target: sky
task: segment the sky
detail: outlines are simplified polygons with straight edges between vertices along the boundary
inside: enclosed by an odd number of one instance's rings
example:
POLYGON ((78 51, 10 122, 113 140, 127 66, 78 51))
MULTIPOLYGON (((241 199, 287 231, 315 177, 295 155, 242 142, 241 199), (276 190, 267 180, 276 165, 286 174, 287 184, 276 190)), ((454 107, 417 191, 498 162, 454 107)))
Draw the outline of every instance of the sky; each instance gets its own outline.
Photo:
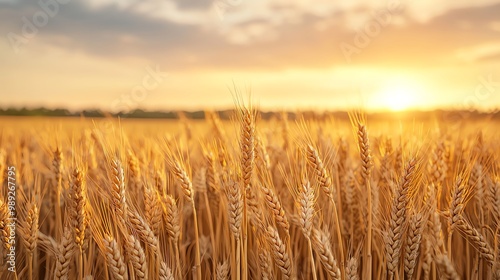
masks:
POLYGON ((445 1, 413 0, 370 1, 366 0, 339 1, 271 0, 37 0, 30 1, 0 0, 0 107, 62 107, 74 110, 96 108, 111 111, 125 111, 139 108, 151 110, 183 109, 187 110, 232 108, 235 103, 235 95, 239 95, 263 109, 296 109, 340 110, 361 107, 369 110, 390 110, 447 108, 452 109, 492 109, 500 107, 500 1, 470 0, 445 1))

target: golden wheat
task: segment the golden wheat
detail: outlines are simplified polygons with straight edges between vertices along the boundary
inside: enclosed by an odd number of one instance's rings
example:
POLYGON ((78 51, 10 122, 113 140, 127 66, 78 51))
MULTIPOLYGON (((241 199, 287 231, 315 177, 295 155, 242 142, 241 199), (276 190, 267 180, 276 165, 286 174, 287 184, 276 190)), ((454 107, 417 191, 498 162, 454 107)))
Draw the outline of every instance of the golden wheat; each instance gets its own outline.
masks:
POLYGON ((216 112, 206 113, 206 120, 190 120, 183 114, 178 121, 122 120, 115 125, 101 126, 101 120, 66 120, 71 124, 54 131, 47 125, 34 129, 21 129, 0 122, 0 183, 7 188, 0 188, 0 279, 200 279, 430 279, 500 279, 500 167, 497 163, 500 158, 495 121, 466 121, 459 127, 445 120, 424 121, 417 126, 414 122, 367 120, 367 116, 357 113, 334 119, 329 115, 269 113, 270 120, 263 120, 255 109, 243 106, 237 109, 230 122, 216 112), (15 179, 15 193, 9 189, 15 179))

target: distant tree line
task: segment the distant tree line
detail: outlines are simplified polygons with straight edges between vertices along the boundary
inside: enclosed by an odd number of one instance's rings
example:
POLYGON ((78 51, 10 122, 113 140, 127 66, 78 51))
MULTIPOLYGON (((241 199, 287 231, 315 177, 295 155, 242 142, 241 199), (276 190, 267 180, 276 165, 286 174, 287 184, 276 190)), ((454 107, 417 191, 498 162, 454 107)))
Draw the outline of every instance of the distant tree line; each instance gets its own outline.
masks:
MULTIPOLYGON (((76 111, 72 111, 60 108, 54 109, 40 107, 38 108, 0 108, 0 116, 34 116, 57 117, 76 117, 99 118, 111 117, 153 119, 178 119, 182 115, 189 119, 205 119, 206 111, 149 111, 138 109, 128 112, 111 113, 96 109, 76 111)), ((384 112, 368 113, 370 120, 386 120, 390 119, 399 120, 423 120, 440 119, 452 121, 458 121, 468 119, 500 119, 500 110, 494 110, 487 112, 480 111, 454 110, 437 110, 433 111, 384 112)), ((296 120, 302 118, 307 119, 324 120, 332 118, 336 119, 345 120, 349 119, 347 111, 324 112, 310 111, 300 111, 286 112, 260 111, 258 116, 262 119, 282 118, 285 114, 289 120, 296 120)), ((224 110, 216 112, 222 120, 229 120, 234 114, 234 110, 224 110)))

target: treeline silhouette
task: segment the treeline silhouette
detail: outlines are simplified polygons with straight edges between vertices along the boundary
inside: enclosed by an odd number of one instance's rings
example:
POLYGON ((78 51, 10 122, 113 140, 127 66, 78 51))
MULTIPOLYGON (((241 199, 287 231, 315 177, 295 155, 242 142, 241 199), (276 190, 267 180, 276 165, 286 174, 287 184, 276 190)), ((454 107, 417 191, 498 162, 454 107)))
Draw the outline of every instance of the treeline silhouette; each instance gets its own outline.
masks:
MULTIPOLYGON (((0 116, 32 116, 55 117, 75 117, 98 118, 114 117, 127 118, 152 119, 177 119, 183 116, 189 119, 204 119, 206 115, 206 111, 201 110, 195 111, 149 111, 138 109, 132 111, 126 112, 111 113, 96 109, 76 111, 71 111, 67 109, 58 108, 54 109, 40 107, 38 108, 0 108, 0 116)), ((500 120, 500 110, 496 109, 491 111, 467 110, 448 110, 418 111, 418 110, 399 112, 382 112, 368 113, 370 120, 424 120, 441 119, 453 121, 476 119, 491 119, 500 120)), ((349 119, 347 111, 318 111, 309 110, 305 111, 295 111, 291 112, 277 111, 259 111, 260 118, 264 119, 281 118, 285 113, 290 121, 302 118, 307 119, 323 120, 331 118, 340 119, 349 119)), ((234 116, 234 109, 215 111, 221 119, 227 120, 234 116)))

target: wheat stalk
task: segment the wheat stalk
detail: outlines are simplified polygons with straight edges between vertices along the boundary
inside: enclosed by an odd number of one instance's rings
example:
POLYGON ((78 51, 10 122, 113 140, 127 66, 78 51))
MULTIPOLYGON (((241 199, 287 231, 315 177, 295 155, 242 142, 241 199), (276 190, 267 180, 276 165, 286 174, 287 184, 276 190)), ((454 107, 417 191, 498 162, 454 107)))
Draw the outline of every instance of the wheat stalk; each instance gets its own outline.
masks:
POLYGON ((466 220, 460 215, 456 221, 457 228, 464 233, 467 238, 475 247, 483 258, 492 266, 495 264, 495 256, 494 251, 487 242, 483 235, 478 231, 466 220))
POLYGON ((456 180, 455 187, 454 191, 453 191, 448 213, 448 239, 447 244, 448 256, 451 260, 452 242, 452 236, 455 229, 457 225, 460 220, 461 215, 465 206, 465 199, 468 191, 466 187, 466 181, 463 177, 463 175, 459 175, 456 180))
POLYGON ((178 278, 181 273, 180 263, 179 248, 179 242, 181 231, 180 224, 179 211, 175 200, 171 195, 167 195, 162 198, 163 203, 165 226, 167 234, 174 244, 176 262, 178 278))
POLYGON ((311 264, 311 268, 313 275, 313 279, 316 280, 317 279, 316 272, 315 273, 316 268, 313 251, 311 238, 311 234, 313 225, 315 197, 314 190, 308 181, 303 184, 302 190, 300 190, 297 198, 298 202, 299 212, 299 222, 303 233, 307 240, 308 244, 311 264))
POLYGON ((192 182, 185 168, 180 162, 176 161, 172 164, 173 170, 173 172, 178 179, 180 183, 182 191, 185 197, 188 202, 193 202, 194 196, 194 192, 192 182))
MULTIPOLYGON (((9 223, 10 212, 8 210, 7 204, 0 199, 0 231, 1 237, 0 239, 2 243, 2 247, 3 247, 5 252, 9 251, 10 249, 10 244, 9 242, 10 234, 7 226, 9 223)), ((3 255, 2 258, 3 260, 3 255)))
POLYGON ((320 186, 324 193, 329 197, 332 204, 334 213, 335 223, 337 234, 337 239, 339 248, 341 263, 343 266, 344 258, 344 253, 342 237, 341 224, 341 217, 338 213, 335 200, 336 194, 334 189, 332 186, 332 182, 330 177, 316 149, 311 145, 307 145, 307 158, 308 162, 315 172, 317 178, 320 186))
POLYGON ((39 211, 37 205, 33 202, 26 216, 26 220, 22 222, 20 230, 24 245, 31 256, 36 249, 38 236, 38 227, 39 211))
POLYGON ((254 165, 255 153, 255 116, 253 112, 249 109, 244 108, 241 113, 242 113, 241 119, 242 123, 241 128, 241 137, 240 141, 241 155, 241 161, 242 177, 245 188, 246 189, 251 183, 254 165))
POLYGON ((413 181, 416 174, 417 162, 416 158, 412 158, 408 163, 403 177, 395 194, 391 209, 389 224, 389 226, 384 237, 387 262, 387 266, 389 279, 393 279, 393 278, 397 271, 402 249, 403 235, 405 230, 408 204, 409 202, 409 198, 413 181))
POLYGON ((241 245, 242 225, 242 221, 244 206, 244 197, 241 193, 240 185, 236 182, 231 180, 226 183, 225 191, 228 201, 228 216, 229 228, 235 240, 236 244, 236 268, 237 278, 241 277, 240 276, 241 258, 240 259, 241 251, 241 245))
POLYGON ((253 173, 255 156, 255 120, 256 116, 252 110, 247 108, 242 108, 241 113, 241 132, 240 139, 241 161, 241 167, 242 179, 244 184, 243 207, 243 222, 242 226, 243 242, 242 258, 243 258, 242 264, 243 276, 243 280, 247 280, 247 254, 248 242, 247 237, 248 231, 247 226, 248 222, 247 207, 247 200, 251 195, 251 189, 250 187, 253 173))
POLYGON ((191 203, 191 207, 193 212, 193 220, 195 235, 195 244, 196 248, 195 252, 196 256, 195 261, 195 268, 197 275, 197 279, 201 280, 201 264, 200 249, 199 240, 198 221, 196 209, 194 201, 194 192, 192 182, 190 178, 184 165, 178 160, 174 160, 171 164, 173 168, 173 172, 180 182, 183 193, 187 201, 191 203))
POLYGON ((127 268, 125 264, 123 256, 121 253, 120 248, 118 244, 114 238, 110 236, 106 236, 102 241, 106 249, 105 253, 108 266, 110 270, 112 279, 117 280, 127 280, 128 278, 127 268))
POLYGON ((225 190, 228 201, 228 211, 229 227, 234 237, 237 241, 240 239, 241 233, 241 227, 243 211, 243 197, 238 183, 233 181, 232 181, 227 184, 225 190))
POLYGON ((38 225, 39 213, 38 206, 33 202, 28 212, 25 221, 22 222, 20 230, 23 243, 27 251, 28 273, 29 279, 33 279, 33 263, 34 259, 33 259, 35 251, 37 246, 38 235, 38 231, 39 223, 38 225))
POLYGON ((359 280, 358 267, 358 262, 359 262, 358 258, 354 257, 353 257, 347 262, 346 271, 346 279, 351 280, 359 280))
POLYGON ((69 208, 73 228, 74 232, 74 242, 79 248, 83 248, 83 247, 88 219, 87 214, 87 204, 85 184, 84 180, 84 176, 82 172, 77 168, 74 171, 72 184, 70 188, 70 199, 71 203, 69 208))
POLYGON ((425 227, 425 216, 421 213, 417 213, 412 215, 410 221, 410 225, 407 238, 405 256, 404 262, 406 277, 411 280, 416 266, 419 253, 420 246, 422 238, 422 234, 425 227))
POLYGON ((430 236, 432 239, 432 241, 438 249, 442 251, 446 251, 445 245, 444 244, 444 240, 439 213, 438 214, 434 208, 433 212, 430 213, 429 224, 430 232, 431 230, 430 236))
POLYGON ((301 228, 303 233, 308 239, 311 238, 311 233, 313 226, 313 221, 315 212, 314 208, 315 200, 315 196, 314 189, 308 180, 303 186, 299 194, 298 200, 300 221, 301 228))
MULTIPOLYGON (((39 246, 44 249, 47 254, 51 255, 56 256, 57 254, 58 243, 50 236, 48 236, 43 233, 39 231, 38 232, 37 236, 38 238, 38 245, 36 246, 39 246)), ((71 234, 71 230, 70 232, 69 231, 70 235, 69 241, 72 242, 71 234)))
POLYGON ((151 227, 155 235, 159 234, 161 223, 162 213, 160 205, 156 193, 152 190, 151 186, 147 184, 143 186, 144 192, 144 203, 145 217, 147 222, 151 227))
POLYGON ((128 218, 130 224, 133 229, 138 232, 140 236, 143 240, 154 253, 158 253, 159 247, 159 242, 153 231, 151 229, 148 224, 140 214, 136 211, 129 211, 128 218))
POLYGON ((312 241, 314 245, 315 250, 319 256, 321 262, 328 273, 330 278, 336 280, 341 280, 341 272, 339 268, 331 250, 331 245, 329 236, 323 231, 318 230, 314 229, 312 236, 312 241))
POLYGON ((72 242, 72 233, 70 227, 65 227, 62 240, 57 246, 56 267, 55 266, 54 277, 56 279, 68 279, 69 270, 73 255, 74 242, 72 242))
POLYGON ((52 212, 55 218, 56 228, 62 228, 61 205, 61 195, 62 187, 63 165, 63 155, 58 146, 53 155, 52 167, 54 178, 54 183, 53 188, 51 193, 52 197, 51 197, 53 205, 54 205, 55 211, 52 212))
POLYGON ((500 179, 496 178, 495 177, 495 181, 490 184, 489 185, 487 196, 488 200, 488 204, 492 209, 493 216, 498 220, 500 220, 500 179))
POLYGON ((216 275, 216 279, 219 280, 228 280, 229 278, 229 265, 227 261, 222 262, 224 263, 219 263, 217 266, 216 275))
POLYGON ((499 229, 497 229, 496 238, 496 264, 493 268, 493 273, 494 279, 499 280, 500 278, 500 233, 499 229))
POLYGON ((87 212, 87 205, 86 190, 83 172, 76 168, 73 173, 73 180, 71 185, 69 194, 70 200, 69 215, 73 230, 73 236, 75 244, 79 249, 78 268, 78 279, 83 279, 84 263, 84 247, 87 230, 87 226, 89 219, 87 212))
POLYGON ((422 263, 423 277, 426 280, 428 280, 430 277, 431 268, 433 260, 432 249, 432 242, 427 238, 425 241, 423 249, 423 259, 422 263))
POLYGON ((285 244, 284 244, 279 236, 278 232, 273 226, 268 226, 266 232, 266 236, 268 244, 271 249, 270 250, 276 264, 281 271, 285 279, 291 279, 293 270, 289 255, 288 255, 285 244))
POLYGON ((206 179, 208 190, 208 194, 211 207, 216 211, 213 212, 218 212, 219 203, 220 201, 219 190, 217 186, 217 173, 214 154, 210 151, 205 154, 206 164, 207 166, 206 179))
POLYGON ((266 184, 260 184, 260 188, 263 194, 264 194, 264 198, 267 206, 269 210, 273 215, 275 219, 277 224, 281 226, 287 233, 290 227, 290 226, 284 210, 279 199, 275 193, 269 188, 264 185, 266 184))
POLYGON ((436 257, 436 262, 441 269, 442 274, 440 279, 459 280, 460 278, 452 263, 448 257, 448 256, 444 255, 440 255, 436 257))
POLYGON ((137 158, 133 153, 133 152, 129 150, 127 154, 128 154, 128 162, 130 179, 129 184, 131 189, 135 195, 139 195, 141 190, 140 190, 142 186, 141 179, 141 171, 139 166, 139 162, 137 158))
POLYGON ((366 269, 363 267, 363 277, 366 278, 371 276, 372 272, 372 243, 373 221, 373 192, 370 180, 371 180, 371 172, 373 167, 371 154, 370 143, 368 135, 368 131, 366 127, 364 117, 360 114, 355 114, 350 116, 352 125, 356 130, 358 148, 361 161, 361 171, 362 183, 367 192, 367 208, 368 218, 366 232, 367 235, 364 253, 366 259, 366 269))
POLYGON ((132 264, 134 271, 136 279, 148 279, 146 257, 139 240, 132 235, 130 235, 125 238, 126 244, 125 249, 126 247, 127 257, 132 264))
POLYGON ((126 199, 125 181, 123 168, 119 160, 111 160, 112 174, 112 182, 110 190, 111 193, 112 203, 117 214, 117 218, 121 225, 125 225, 127 220, 128 210, 128 205, 126 199))
POLYGON ((260 274, 260 279, 265 280, 273 279, 273 274, 272 267, 270 264, 272 261, 271 257, 268 251, 263 248, 261 243, 259 247, 258 245, 259 262, 260 274))
POLYGON ((332 181, 330 176, 319 155, 318 151, 311 145, 307 145, 307 158, 308 162, 315 172, 317 179, 318 179, 319 185, 325 194, 332 199, 336 196, 335 190, 332 186, 332 181))
POLYGON ((160 280, 174 280, 174 276, 171 270, 167 265, 166 263, 162 261, 160 266, 159 277, 160 280))

